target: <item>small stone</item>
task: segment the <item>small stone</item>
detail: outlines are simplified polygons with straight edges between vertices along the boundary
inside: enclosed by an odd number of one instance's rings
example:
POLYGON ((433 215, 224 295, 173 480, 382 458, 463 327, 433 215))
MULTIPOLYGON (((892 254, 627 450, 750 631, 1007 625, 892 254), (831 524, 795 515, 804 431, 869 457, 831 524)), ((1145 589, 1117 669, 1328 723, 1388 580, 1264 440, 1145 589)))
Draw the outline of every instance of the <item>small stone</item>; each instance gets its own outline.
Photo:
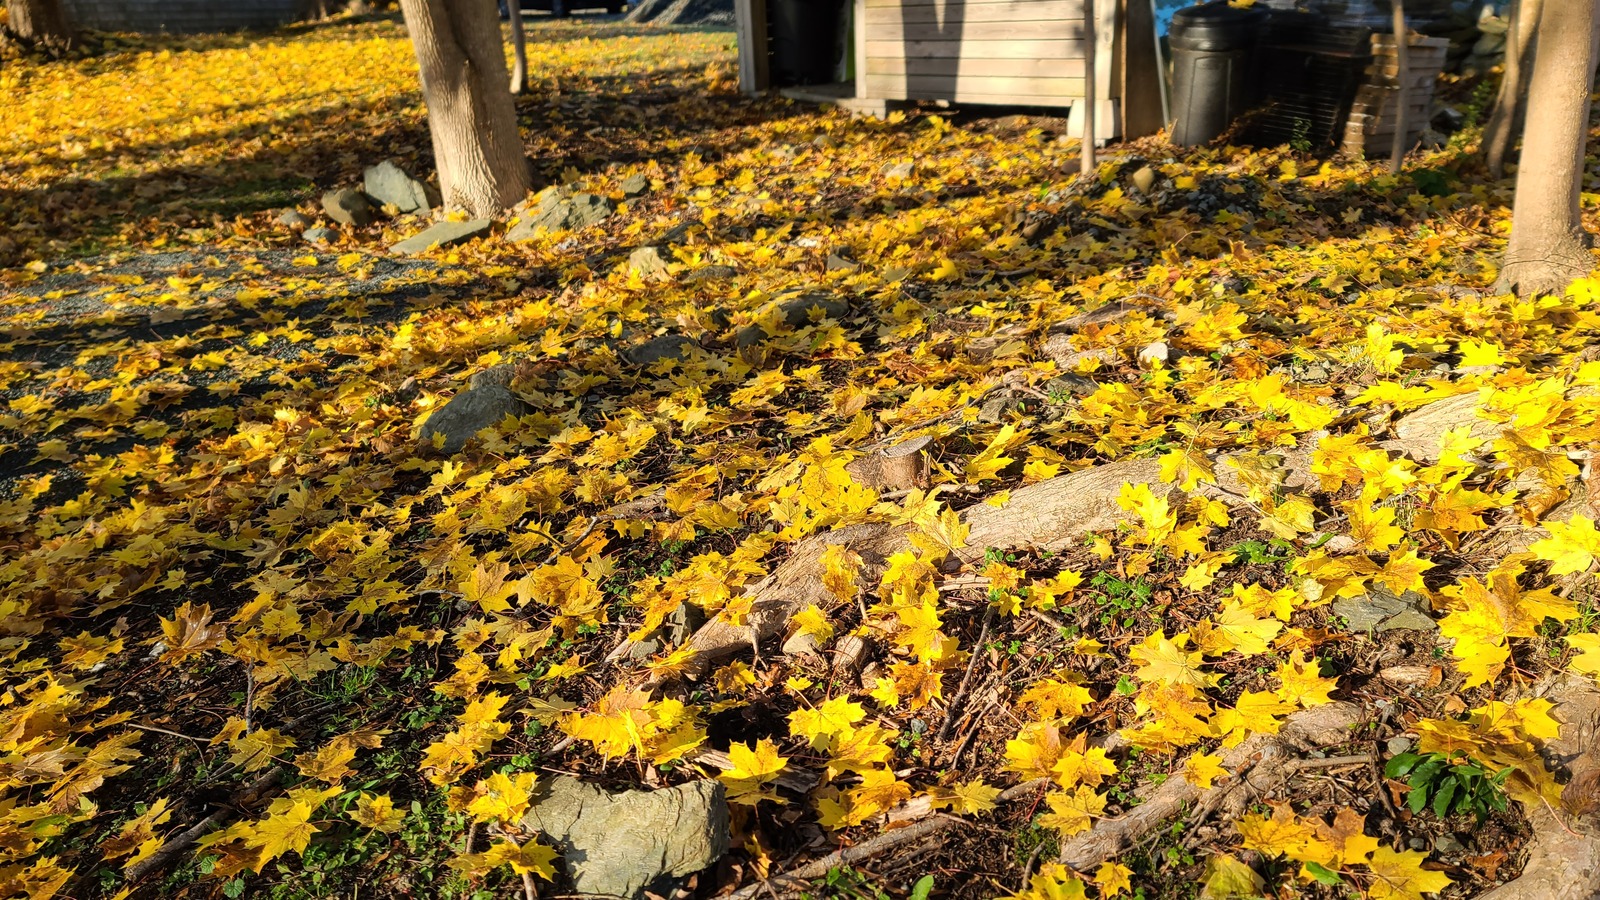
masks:
POLYGON ((731 266, 721 265, 711 265, 692 270, 682 276, 681 281, 688 283, 724 280, 736 276, 738 271, 731 266))
POLYGON ((1392 756, 1399 755, 1410 751, 1414 744, 1412 740, 1403 736, 1397 736, 1389 739, 1386 743, 1386 750, 1392 756))
POLYGON ((914 164, 908 161, 903 162, 885 164, 880 170, 881 174, 888 179, 906 180, 911 178, 914 173, 914 164))
POLYGON ((981 405, 978 415, 978 421, 987 424, 1000 424, 1006 419, 1006 412, 1010 409, 1012 402, 1009 398, 1001 396, 989 399, 981 405))
POLYGON ((625 178, 621 185, 622 192, 626 198, 632 199, 643 195, 650 190, 650 181, 645 175, 636 173, 625 178))
POLYGON ((459 392, 444 405, 430 415, 421 429, 421 441, 424 448, 431 447, 434 434, 444 434, 443 453, 453 455, 461 451, 468 441, 482 430, 496 426, 507 417, 520 415, 527 411, 526 405, 507 388, 499 385, 486 385, 459 392))
POLYGON ((1411 837, 1407 842, 1409 847, 1413 850, 1419 851, 1424 850, 1428 847, 1428 841, 1420 837, 1411 837))
POLYGON ((1446 834, 1434 838, 1433 845, 1435 851, 1442 854, 1450 854, 1464 852, 1466 848, 1464 844, 1452 835, 1446 834))
POLYGON ((1155 182, 1156 174, 1154 170, 1149 166, 1143 166, 1132 174, 1131 178, 1135 186, 1143 193, 1148 194, 1155 182))
POLYGON ((781 649, 784 654, 790 656, 800 656, 805 655, 820 656, 820 646, 813 635, 804 631, 797 631, 784 642, 781 649))
POLYGON ((476 219, 467 221, 446 221, 437 223, 408 239, 398 242, 390 247, 391 252, 407 256, 420 254, 439 247, 451 246, 488 233, 494 223, 489 219, 476 219))
MULTIPOLYGON (((848 300, 824 294, 804 294, 778 303, 777 309, 784 324, 790 328, 800 328, 812 323, 814 313, 823 318, 841 320, 849 315, 850 307, 848 300)), ((738 349, 743 350, 766 340, 769 336, 761 326, 753 324, 740 330, 735 336, 735 343, 738 349)))
POLYGON ((1091 379, 1071 372, 1049 379, 1044 386, 1047 393, 1053 398, 1058 395, 1088 396, 1098 391, 1099 385, 1091 379))
POLYGON ((702 351, 701 345, 685 335, 667 334, 655 337, 640 346, 628 349, 623 355, 631 364, 642 367, 647 367, 666 359, 682 360, 688 358, 692 353, 702 351))
POLYGON ((521 217, 505 234, 509 241, 524 241, 534 238, 541 229, 547 232, 563 230, 577 230, 602 221, 614 212, 616 206, 608 199, 595 194, 577 193, 568 198, 562 198, 559 191, 545 191, 538 196, 536 208, 532 213, 521 217))
POLYGON ((729 816, 725 789, 719 781, 707 779, 652 791, 625 791, 614 794, 564 775, 540 782, 534 803, 522 821, 524 831, 543 834, 562 855, 576 893, 644 899, 647 889, 664 897, 672 892, 656 883, 665 876, 680 877, 702 870, 720 858, 729 848, 729 816))
POLYGON ((430 186, 413 178, 389 160, 363 170, 363 189, 365 194, 382 206, 392 206, 400 213, 428 212, 440 206, 442 201, 437 191, 430 186))
POLYGON ((326 227, 318 226, 305 229, 302 233, 302 238, 308 242, 320 244, 330 243, 338 238, 338 231, 326 227))
POLYGON ((1171 353, 1168 344, 1163 341, 1157 341, 1148 345, 1139 351, 1137 357, 1140 363, 1149 365, 1164 364, 1169 361, 1171 353))
POLYGON ((307 216, 297 210, 289 209, 278 215, 277 222, 292 229, 302 230, 312 225, 312 220, 307 216))
POLYGON ((1394 685, 1420 688, 1427 687, 1436 682, 1438 675, 1431 667, 1418 665, 1397 665, 1384 668, 1378 672, 1380 679, 1394 685))
POLYGON ((1305 366, 1299 373, 1299 380, 1310 383, 1324 383, 1332 376, 1329 370, 1325 365, 1315 363, 1305 366))
POLYGON ((1382 586, 1374 586, 1368 594, 1333 601, 1332 611, 1346 620, 1348 630, 1353 632, 1384 631, 1403 629, 1426 631, 1437 630, 1437 625, 1427 611, 1428 600, 1415 592, 1407 591, 1398 597, 1382 586))
POLYGON ((1096 362, 1106 365, 1115 364, 1119 359, 1119 352, 1114 348, 1095 348, 1084 350, 1075 350, 1073 336, 1065 334, 1058 334, 1047 338, 1041 346, 1040 351, 1042 355, 1055 361, 1059 369, 1065 372, 1074 372, 1080 365, 1090 362, 1096 362))
POLYGON ((627 264, 630 269, 638 272, 641 277, 646 280, 663 280, 669 277, 668 261, 663 258, 659 249, 653 246, 644 246, 636 249, 630 254, 627 264))
POLYGON ((859 264, 852 260, 838 253, 830 253, 825 264, 825 271, 829 272, 838 271, 844 271, 851 272, 859 269, 859 264))
POLYGON ((376 213, 365 195, 360 191, 350 188, 344 188, 324 193, 321 202, 324 210, 330 219, 340 224, 353 227, 365 227, 376 220, 376 213))

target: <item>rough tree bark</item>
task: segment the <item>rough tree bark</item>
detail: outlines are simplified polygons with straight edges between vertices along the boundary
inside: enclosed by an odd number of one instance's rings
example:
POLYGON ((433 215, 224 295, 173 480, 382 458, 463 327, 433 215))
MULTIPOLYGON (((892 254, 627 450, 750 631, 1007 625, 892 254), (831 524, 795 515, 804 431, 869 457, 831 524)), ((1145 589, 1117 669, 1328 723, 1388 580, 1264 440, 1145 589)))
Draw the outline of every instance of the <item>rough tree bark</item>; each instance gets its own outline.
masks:
POLYGON ((75 35, 59 0, 6 0, 9 30, 23 41, 55 51, 70 49, 75 39, 75 35))
POLYGON ((444 205, 482 217, 492 216, 522 201, 532 186, 518 130, 494 0, 401 0, 401 9, 416 52, 444 205))
POLYGON ((1543 0, 1514 0, 1510 8, 1504 71, 1492 111, 1484 132, 1483 147, 1489 173, 1497 179, 1503 176, 1505 162, 1515 135, 1521 131, 1528 78, 1533 59, 1534 37, 1543 0))
POLYGON ((1593 0, 1564 0, 1543 5, 1537 27, 1538 50, 1535 54, 1522 155, 1517 174, 1512 231, 1497 289, 1524 295, 1561 292, 1575 279, 1586 276, 1593 266, 1590 235, 1582 228, 1579 203, 1590 108, 1589 98, 1594 71, 1597 1, 1593 0))
POLYGON ((520 0, 506 0, 510 26, 514 59, 510 88, 512 94, 521 94, 526 86, 527 69, 525 32, 523 26, 520 0))

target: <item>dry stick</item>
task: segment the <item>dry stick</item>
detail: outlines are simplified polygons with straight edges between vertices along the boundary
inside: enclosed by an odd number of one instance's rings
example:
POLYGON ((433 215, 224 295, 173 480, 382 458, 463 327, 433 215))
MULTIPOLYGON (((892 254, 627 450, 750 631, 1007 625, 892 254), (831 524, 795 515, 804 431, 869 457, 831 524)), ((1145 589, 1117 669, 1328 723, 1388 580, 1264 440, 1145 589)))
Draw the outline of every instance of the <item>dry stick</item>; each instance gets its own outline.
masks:
MULTIPOLYGON (((222 825, 235 814, 233 809, 225 808, 217 810, 169 841, 152 855, 127 870, 126 877, 128 883, 136 883, 148 875, 166 866, 176 857, 191 847, 212 828, 222 825)), ((259 794, 274 785, 285 773, 283 766, 275 766, 245 788, 244 794, 259 794)))
POLYGON ((969 661, 957 691, 947 706, 945 721, 942 725, 937 738, 940 743, 947 742, 957 719, 960 707, 966 696, 979 654, 985 644, 995 612, 995 608, 992 604, 987 606, 976 645, 969 657, 969 661))
MULTIPOLYGON (((538 894, 536 885, 531 872, 523 872, 522 875, 523 886, 525 895, 525 900, 538 900, 538 894)), ((517 0, 510 0, 514 5, 517 0)))
POLYGON ((1395 98, 1397 109, 1396 129, 1393 137, 1389 169, 1392 174, 1397 174, 1401 171, 1407 147, 1408 113, 1407 107, 1409 70, 1408 42, 1403 5, 1403 0, 1392 0, 1393 22, 1397 91, 1395 98))
MULTIPOLYGON (((971 824, 957 817, 940 814, 932 818, 919 821, 905 827, 886 832, 852 847, 844 848, 783 874, 748 885, 729 896, 728 900, 751 900, 764 890, 771 892, 793 882, 802 882, 825 876, 830 869, 867 859, 910 842, 919 841, 952 827, 971 824)), ((1024 782, 1002 792, 996 800, 1007 802, 1027 795, 1047 784, 1047 779, 1040 778, 1024 782)))

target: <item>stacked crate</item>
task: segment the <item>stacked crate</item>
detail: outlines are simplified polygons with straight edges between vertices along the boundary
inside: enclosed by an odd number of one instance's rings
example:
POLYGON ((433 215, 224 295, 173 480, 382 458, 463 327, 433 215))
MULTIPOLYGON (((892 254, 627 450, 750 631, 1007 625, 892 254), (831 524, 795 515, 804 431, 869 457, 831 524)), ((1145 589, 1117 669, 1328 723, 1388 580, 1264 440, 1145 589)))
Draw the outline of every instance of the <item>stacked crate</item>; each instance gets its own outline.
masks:
MULTIPOLYGON (((1399 74, 1394 37, 1387 34, 1374 34, 1371 38, 1372 59, 1366 70, 1364 81, 1358 88, 1345 128, 1343 150, 1351 155, 1382 156, 1390 153, 1398 119, 1399 74)), ((1444 64, 1449 45, 1448 39, 1427 37, 1412 33, 1408 35, 1407 112, 1406 148, 1413 148, 1428 125, 1435 86, 1444 64)))

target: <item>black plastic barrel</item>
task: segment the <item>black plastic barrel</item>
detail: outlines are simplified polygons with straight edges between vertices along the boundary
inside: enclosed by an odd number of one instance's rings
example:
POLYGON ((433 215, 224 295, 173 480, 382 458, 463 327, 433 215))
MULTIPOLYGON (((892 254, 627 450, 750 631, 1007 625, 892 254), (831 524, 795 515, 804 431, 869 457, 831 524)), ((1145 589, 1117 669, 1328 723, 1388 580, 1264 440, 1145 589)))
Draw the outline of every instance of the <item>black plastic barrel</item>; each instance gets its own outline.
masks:
POLYGON ((843 26, 844 0, 768 0, 767 8, 771 49, 770 64, 773 83, 780 86, 819 84, 832 82, 837 63, 843 52, 843 26))
POLYGON ((1174 112, 1176 119, 1171 140, 1180 147, 1206 143, 1222 134, 1248 104, 1256 48, 1269 16, 1264 9, 1233 7, 1223 0, 1212 2, 1175 12, 1169 31, 1169 43, 1173 54, 1174 112))

